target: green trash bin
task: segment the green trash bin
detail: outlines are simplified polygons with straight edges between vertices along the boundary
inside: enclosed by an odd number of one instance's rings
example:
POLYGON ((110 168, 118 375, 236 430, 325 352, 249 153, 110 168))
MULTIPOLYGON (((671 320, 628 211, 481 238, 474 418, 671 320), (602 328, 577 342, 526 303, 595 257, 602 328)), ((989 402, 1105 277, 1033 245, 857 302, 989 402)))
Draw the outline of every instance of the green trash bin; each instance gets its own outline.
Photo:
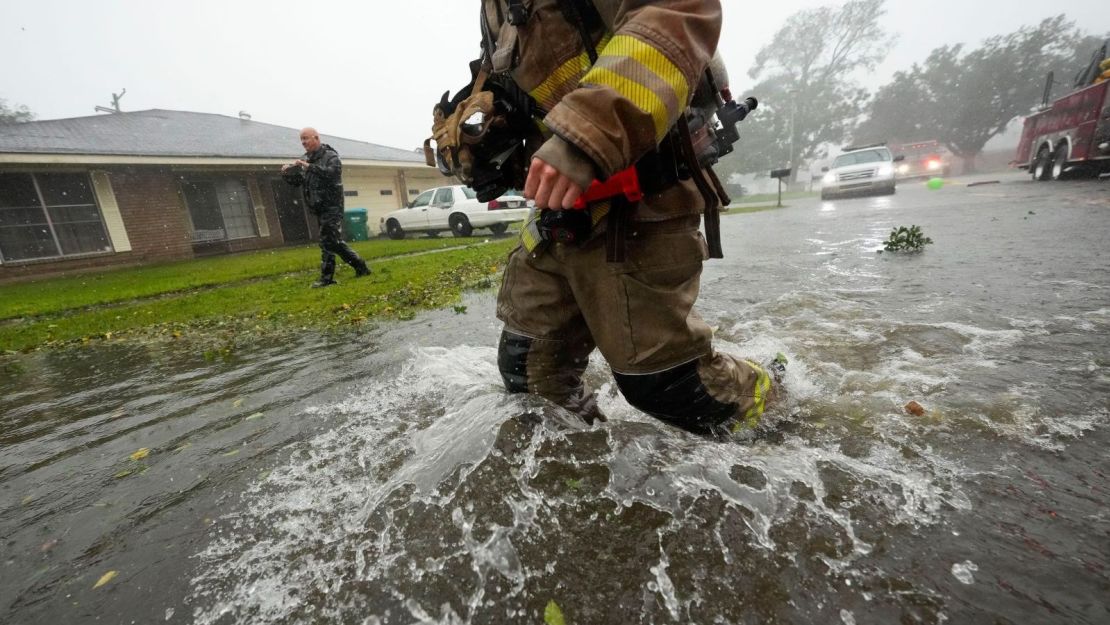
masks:
POLYGON ((364 241, 369 240, 368 217, 368 210, 365 208, 351 208, 345 210, 344 217, 344 228, 347 241, 364 241))

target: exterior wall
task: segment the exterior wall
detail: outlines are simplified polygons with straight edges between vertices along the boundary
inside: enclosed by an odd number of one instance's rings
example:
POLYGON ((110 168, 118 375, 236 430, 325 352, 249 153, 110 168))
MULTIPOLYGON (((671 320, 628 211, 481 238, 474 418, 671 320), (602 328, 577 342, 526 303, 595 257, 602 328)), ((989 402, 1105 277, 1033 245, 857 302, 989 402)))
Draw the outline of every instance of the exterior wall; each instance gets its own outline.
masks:
MULTIPOLYGON (((199 256, 240 252, 277 247, 285 244, 270 182, 277 174, 277 167, 211 166, 176 167, 168 165, 98 165, 36 165, 4 170, 34 172, 63 171, 104 172, 98 176, 108 180, 131 249, 74 258, 58 258, 0 264, 0 283, 117 266, 129 266, 189 259, 199 256), (193 242, 192 221, 178 181, 182 175, 239 175, 247 180, 259 236, 201 245, 193 242)), ((453 183, 435 169, 419 165, 404 168, 349 165, 344 168, 345 190, 358 190, 358 197, 346 197, 347 208, 367 207, 370 233, 377 234, 379 221, 383 215, 408 203, 420 191, 453 183)), ((317 239, 315 219, 310 219, 310 234, 317 239)))
POLYGON ((128 254, 117 254, 115 262, 153 262, 192 258, 193 254, 190 222, 179 192, 176 179, 171 170, 158 168, 119 168, 107 170, 133 250, 128 254))
MULTIPOLYGON (((273 194, 268 189, 271 173, 267 171, 230 170, 223 168, 178 170, 168 167, 125 166, 121 167, 95 167, 96 171, 106 173, 131 249, 75 258, 58 258, 0 263, 0 283, 115 266, 127 266, 190 259, 204 254, 238 252, 276 247, 283 244, 273 194), (179 176, 189 174, 206 173, 242 176, 246 178, 251 194, 256 226, 259 236, 216 243, 205 248, 194 244, 190 216, 178 183, 179 176)), ((37 166, 18 170, 27 172, 68 171, 90 171, 82 168, 37 166)))

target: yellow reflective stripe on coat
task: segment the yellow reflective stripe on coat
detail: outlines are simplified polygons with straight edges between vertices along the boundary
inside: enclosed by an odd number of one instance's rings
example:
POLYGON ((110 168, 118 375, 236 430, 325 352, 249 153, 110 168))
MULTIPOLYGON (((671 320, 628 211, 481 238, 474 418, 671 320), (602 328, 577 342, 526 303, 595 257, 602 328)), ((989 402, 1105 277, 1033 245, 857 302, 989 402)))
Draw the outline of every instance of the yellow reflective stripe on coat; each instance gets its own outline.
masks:
MULTIPOLYGON (((588 54, 584 51, 578 55, 568 60, 558 68, 539 85, 529 92, 533 99, 542 107, 549 110, 567 94, 577 88, 580 82, 590 69, 591 65, 588 54)), ((607 34, 599 41, 596 52, 600 55, 602 51, 609 43, 611 36, 607 34)))
POLYGON ((772 383, 770 377, 763 368, 750 361, 745 361, 757 372, 757 378, 754 389, 753 396, 754 404, 741 418, 732 425, 731 429, 734 433, 745 427, 752 429, 758 426, 760 418, 765 410, 766 404, 766 399, 770 392, 772 383))
POLYGON ((582 79, 582 84, 609 87, 631 102, 638 108, 651 116, 654 122, 657 139, 661 140, 673 123, 685 108, 690 94, 690 86, 683 72, 659 50, 642 40, 626 35, 619 35, 614 37, 602 51, 596 64, 582 79))

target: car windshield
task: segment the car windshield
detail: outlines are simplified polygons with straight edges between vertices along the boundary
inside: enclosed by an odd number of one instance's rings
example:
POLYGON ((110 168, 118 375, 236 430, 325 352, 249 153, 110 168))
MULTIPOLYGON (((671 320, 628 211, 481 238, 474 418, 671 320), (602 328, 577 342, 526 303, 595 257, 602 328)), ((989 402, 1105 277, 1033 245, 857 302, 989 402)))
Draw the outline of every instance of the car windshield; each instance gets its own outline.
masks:
POLYGON ((833 167, 840 167, 877 162, 882 162, 891 161, 891 156, 889 151, 885 149, 875 149, 871 150, 864 150, 840 155, 834 160, 833 167))
POLYGON ((476 192, 469 187, 464 186, 460 188, 467 199, 476 199, 476 192))

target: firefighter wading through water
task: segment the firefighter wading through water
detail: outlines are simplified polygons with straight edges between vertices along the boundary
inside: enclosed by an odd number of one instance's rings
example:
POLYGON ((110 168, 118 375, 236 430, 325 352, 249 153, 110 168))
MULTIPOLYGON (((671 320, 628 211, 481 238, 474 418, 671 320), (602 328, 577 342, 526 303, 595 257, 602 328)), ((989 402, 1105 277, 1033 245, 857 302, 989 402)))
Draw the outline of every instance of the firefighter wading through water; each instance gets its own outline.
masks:
POLYGON ((282 178, 290 185, 302 187, 306 204, 319 220, 319 244, 321 251, 320 279, 311 285, 314 289, 338 284, 334 278, 336 254, 355 270, 355 277, 370 275, 371 271, 363 259, 342 240, 342 227, 344 208, 341 161, 337 153, 331 146, 322 143, 316 130, 312 128, 304 128, 300 134, 300 141, 305 151, 305 157, 281 168, 282 178))
POLYGON ((522 182, 525 196, 535 200, 537 208, 509 260, 497 302, 497 315, 504 323, 497 360, 508 390, 538 394, 591 421, 603 417, 582 377, 595 346, 604 356, 624 397, 635 407, 670 424, 700 434, 722 435, 757 426, 777 382, 785 358, 766 367, 713 350, 711 328, 694 312, 703 260, 720 255, 717 206, 724 193, 714 175, 695 157, 686 108, 702 103, 714 108, 719 88, 706 71, 718 42, 722 16, 718 0, 533 0, 483 0, 481 19, 483 39, 481 60, 471 64, 474 81, 451 101, 446 98, 434 110, 436 151, 426 148, 428 158, 487 196, 522 182), (594 180, 605 180, 635 164, 644 196, 636 202, 617 196, 574 211, 572 206, 594 180), (503 138, 507 128, 517 133, 518 155, 503 138), (698 229, 704 212, 709 243, 698 229), (500 186, 489 179, 503 175, 500 186), (489 168, 489 154, 499 167, 489 168))

